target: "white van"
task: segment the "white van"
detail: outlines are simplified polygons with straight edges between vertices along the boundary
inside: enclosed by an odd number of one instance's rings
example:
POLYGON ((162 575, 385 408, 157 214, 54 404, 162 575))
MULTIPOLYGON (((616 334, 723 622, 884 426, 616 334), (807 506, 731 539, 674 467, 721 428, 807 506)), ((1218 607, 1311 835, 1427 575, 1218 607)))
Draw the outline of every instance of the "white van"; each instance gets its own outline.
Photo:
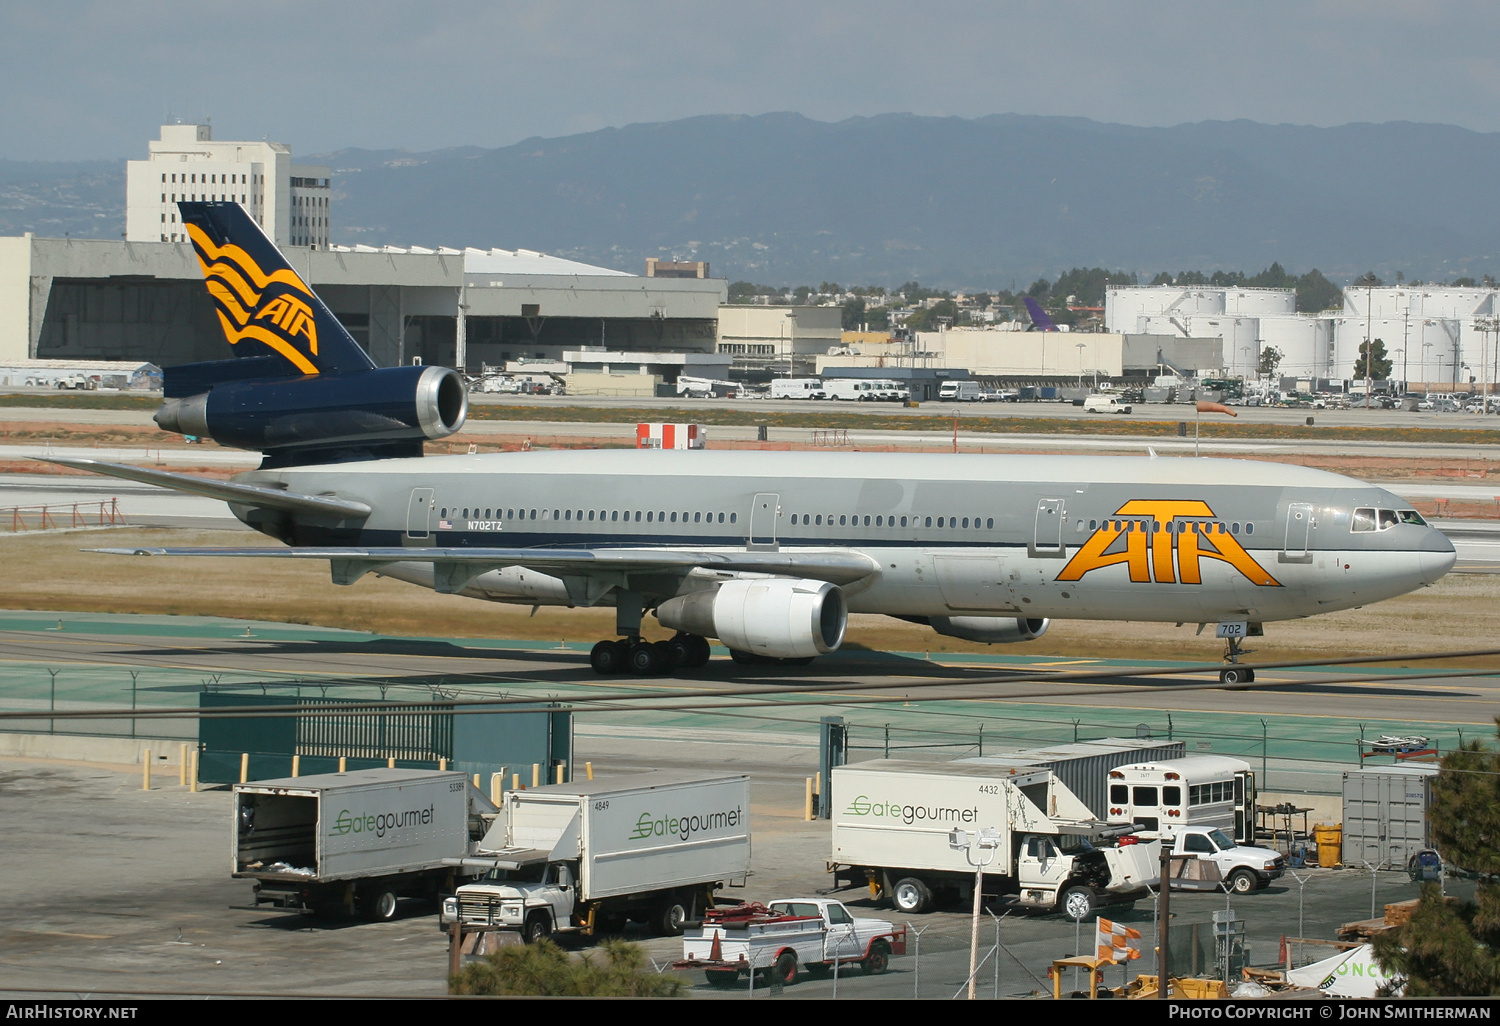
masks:
POLYGON ((1083 406, 1086 411, 1092 413, 1107 413, 1128 414, 1132 413, 1132 407, 1121 402, 1117 397, 1110 395, 1091 395, 1085 398, 1083 406))
POLYGON ((975 402, 982 401, 982 395, 981 388, 978 382, 970 380, 963 381, 948 381, 941 384, 938 397, 940 401, 952 401, 975 402))

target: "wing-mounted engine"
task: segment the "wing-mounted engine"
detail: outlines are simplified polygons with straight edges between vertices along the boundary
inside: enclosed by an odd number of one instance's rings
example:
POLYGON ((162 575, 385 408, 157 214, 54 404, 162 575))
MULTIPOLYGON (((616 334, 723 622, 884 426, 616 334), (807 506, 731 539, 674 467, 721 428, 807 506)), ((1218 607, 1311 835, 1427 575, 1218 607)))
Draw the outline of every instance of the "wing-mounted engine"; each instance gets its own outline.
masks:
POLYGON ((727 581, 714 590, 676 596, 659 604, 655 617, 665 627, 707 637, 716 637, 731 649, 774 658, 808 658, 832 652, 842 643, 847 625, 847 606, 840 588, 823 581, 780 578, 752 578, 727 581))
MULTIPOLYGON (((447 437, 460 429, 467 415, 467 393, 461 377, 451 369, 435 366, 373 369, 346 374, 226 381, 192 395, 168 398, 154 418, 162 429, 212 439, 222 445, 266 452, 268 467, 376 456, 420 456, 423 440, 447 437)), ((193 372, 206 378, 199 366, 169 369, 193 372)), ((223 361, 231 367, 249 361, 223 361)))
POLYGON ((1023 642, 1035 640, 1045 633, 1050 623, 1049 619, 1038 619, 964 616, 958 617, 933 616, 927 619, 928 625, 939 634, 964 640, 990 644, 1023 642))

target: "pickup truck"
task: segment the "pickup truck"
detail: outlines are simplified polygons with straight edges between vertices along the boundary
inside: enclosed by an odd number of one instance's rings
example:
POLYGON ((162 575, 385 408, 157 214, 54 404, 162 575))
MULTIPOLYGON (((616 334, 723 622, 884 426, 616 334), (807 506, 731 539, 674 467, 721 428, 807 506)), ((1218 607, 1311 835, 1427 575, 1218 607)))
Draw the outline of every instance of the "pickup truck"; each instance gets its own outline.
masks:
POLYGON ((796 982, 800 962, 815 979, 827 976, 838 965, 857 964, 869 976, 886 972, 891 955, 906 954, 906 928, 881 920, 854 918, 840 901, 820 898, 795 898, 775 900, 766 905, 748 903, 709 911, 702 922, 684 932, 684 957, 674 968, 702 968, 710 985, 729 989, 754 968, 786 986, 796 982))
POLYGON ((1286 873, 1286 858, 1272 849, 1238 844, 1217 828, 1200 826, 1182 826, 1175 830, 1174 854, 1196 856, 1199 866, 1186 866, 1180 876, 1174 871, 1172 883, 1173 890, 1218 890, 1221 880, 1233 893, 1244 894, 1264 887, 1286 873))

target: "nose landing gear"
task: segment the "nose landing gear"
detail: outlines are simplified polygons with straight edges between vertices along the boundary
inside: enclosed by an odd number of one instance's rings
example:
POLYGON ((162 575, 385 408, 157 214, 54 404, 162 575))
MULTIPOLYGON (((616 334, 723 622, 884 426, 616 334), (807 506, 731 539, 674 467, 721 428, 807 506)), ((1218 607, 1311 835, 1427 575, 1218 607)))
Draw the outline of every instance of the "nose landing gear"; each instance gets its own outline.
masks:
POLYGON ((1221 683, 1225 685, 1236 685, 1252 683, 1255 679, 1254 670, 1250 667, 1238 665, 1238 658, 1241 653, 1241 637, 1231 635, 1226 638, 1227 644, 1225 660, 1229 665, 1222 669, 1219 674, 1221 683))

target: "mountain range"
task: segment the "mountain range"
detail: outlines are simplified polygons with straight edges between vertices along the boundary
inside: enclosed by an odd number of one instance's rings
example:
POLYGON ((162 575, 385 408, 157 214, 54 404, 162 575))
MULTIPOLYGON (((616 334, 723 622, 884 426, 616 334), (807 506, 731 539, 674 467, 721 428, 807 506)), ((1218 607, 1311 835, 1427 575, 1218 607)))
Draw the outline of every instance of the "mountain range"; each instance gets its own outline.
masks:
MULTIPOLYGON (((1440 280, 1499 271, 1500 195, 1493 187, 1500 135, 1440 125, 1396 122, 1327 128, 1234 121, 1145 128, 1071 118, 1003 115, 966 119, 893 114, 827 123, 783 112, 758 116, 704 116, 517 143, 496 149, 466 147, 419 153, 351 149, 296 158, 334 168, 333 239, 338 243, 528 248, 639 273, 646 257, 710 261, 713 275, 770 284, 897 284, 910 280, 950 287, 1009 288, 1080 265, 1135 272, 1229 269, 1254 273, 1276 260, 1295 272, 1317 267, 1336 281, 1365 272, 1440 280)), ((0 234, 118 236, 123 229, 124 161, 42 164, 0 161, 0 234)))

